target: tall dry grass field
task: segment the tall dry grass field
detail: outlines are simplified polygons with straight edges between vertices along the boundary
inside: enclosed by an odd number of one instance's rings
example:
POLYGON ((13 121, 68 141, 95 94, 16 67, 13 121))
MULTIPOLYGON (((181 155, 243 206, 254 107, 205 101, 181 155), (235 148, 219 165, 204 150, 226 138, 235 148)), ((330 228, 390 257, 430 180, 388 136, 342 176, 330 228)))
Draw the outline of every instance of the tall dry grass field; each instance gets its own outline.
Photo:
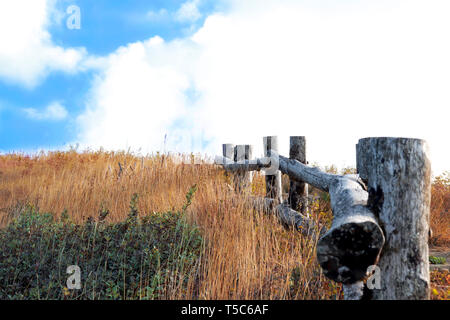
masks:
MULTIPOLYGON (((91 216, 96 218, 103 207, 110 211, 108 218, 111 223, 126 218, 131 197, 135 193, 139 194, 139 211, 141 215, 181 208, 185 201, 185 194, 194 183, 198 188, 188 212, 190 222, 198 225, 205 239, 205 244, 198 268, 197 276, 191 282, 190 297, 204 299, 307 299, 334 298, 339 296, 340 288, 324 277, 315 261, 315 244, 317 239, 304 239, 296 232, 283 229, 274 218, 251 208, 245 198, 251 194, 264 195, 264 177, 256 175, 251 190, 238 194, 232 190, 230 177, 226 177, 221 169, 213 165, 192 165, 174 162, 172 158, 161 156, 141 158, 125 153, 89 152, 85 153, 67 152, 57 152, 30 157, 16 154, 0 156, 0 184, 1 222, 4 226, 28 203, 32 203, 42 212, 50 212, 58 217, 65 209, 75 222, 82 222, 91 216)), ((174 299, 179 298, 178 290, 167 290, 167 298, 174 299)))
MULTIPOLYGON (((79 153, 72 151, 41 154, 33 157, 16 154, 0 156, 0 223, 3 227, 28 204, 33 204, 42 212, 52 212, 57 218, 65 210, 75 222, 85 221, 89 216, 96 217, 101 210, 108 209, 110 213, 107 218, 109 222, 116 222, 126 218, 133 193, 139 194, 139 215, 180 209, 186 201, 185 194, 195 183, 198 188, 188 212, 188 220, 199 227, 205 240, 195 276, 189 279, 189 291, 182 296, 177 288, 166 288, 165 299, 185 298, 198 299, 337 299, 342 297, 341 287, 324 277, 315 259, 315 247, 317 239, 302 237, 299 233, 282 228, 274 217, 250 207, 246 198, 251 195, 264 195, 265 185, 263 176, 256 174, 251 189, 238 193, 233 190, 231 179, 217 166, 208 164, 194 165, 174 162, 174 158, 163 156, 137 157, 128 153, 91 152, 79 153)), ((444 192, 446 198, 433 212, 432 222, 444 228, 433 227, 436 234, 448 236, 448 189, 442 190, 433 186, 433 192, 444 192), (437 215, 442 206, 447 206, 446 213, 437 215)), ((330 217, 329 208, 326 199, 313 203, 311 215, 320 224, 329 223, 330 217)))

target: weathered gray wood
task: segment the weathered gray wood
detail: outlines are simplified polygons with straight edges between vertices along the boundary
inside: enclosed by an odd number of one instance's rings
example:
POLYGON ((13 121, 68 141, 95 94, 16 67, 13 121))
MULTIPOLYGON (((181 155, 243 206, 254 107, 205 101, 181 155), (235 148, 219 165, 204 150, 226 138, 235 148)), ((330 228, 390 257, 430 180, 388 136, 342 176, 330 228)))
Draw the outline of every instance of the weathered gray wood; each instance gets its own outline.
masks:
MULTIPOLYGON (((245 189, 246 185, 245 177, 246 173, 246 171, 240 171, 235 174, 234 179, 234 189, 239 192, 241 192, 245 189)), ((238 162, 245 162, 245 145, 236 145, 235 148, 235 161, 238 162)))
POLYGON ((307 216, 300 213, 294 210, 286 203, 282 203, 276 207, 276 214, 282 224, 286 227, 292 227, 296 230, 300 232, 304 235, 315 237, 317 233, 321 236, 326 233, 326 229, 319 226, 311 219, 307 216))
MULTIPOLYGON (((290 182, 289 196, 288 201, 291 208, 309 217, 308 208, 308 203, 307 199, 308 195, 308 186, 305 182, 301 181, 296 181, 291 179, 290 182)), ((289 158, 294 159, 306 165, 306 140, 304 136, 290 136, 290 143, 289 158)))
POLYGON ((282 172, 288 174, 290 178, 304 181, 322 190, 329 192, 332 210, 334 215, 332 226, 320 239, 317 246, 317 259, 327 277, 344 284, 344 296, 346 300, 358 300, 362 298, 364 284, 362 280, 365 276, 369 266, 377 263, 385 240, 383 233, 372 212, 367 207, 368 194, 363 183, 354 175, 339 176, 322 172, 318 169, 308 167, 295 160, 291 160, 280 156, 280 168, 282 172))
MULTIPOLYGON (((235 145, 233 144, 227 143, 229 144, 223 144, 222 147, 222 151, 223 157, 219 159, 217 160, 221 161, 216 163, 220 164, 225 164, 223 165, 231 164, 235 162, 234 158, 235 150, 235 145)), ((231 183, 232 185, 233 183, 234 178, 229 172, 225 172, 225 176, 229 178, 231 183)))
POLYGON ((258 171, 273 167, 272 163, 275 161, 278 166, 276 171, 280 171, 288 175, 292 179, 296 181, 303 181, 317 188, 327 192, 330 184, 336 179, 340 178, 341 176, 323 172, 319 168, 311 167, 305 165, 296 160, 287 158, 279 155, 276 151, 272 150, 272 156, 254 159, 247 162, 243 161, 232 163, 224 164, 224 158, 216 157, 215 163, 218 164, 223 165, 225 170, 234 172, 246 170, 258 171))
MULTIPOLYGON (((369 266, 376 264, 385 239, 383 233, 372 212, 367 208, 368 194, 362 181, 355 175, 348 175, 342 176, 326 173, 317 168, 312 168, 303 164, 296 160, 278 156, 279 169, 284 173, 289 175, 290 179, 298 181, 303 181, 317 188, 330 193, 330 201, 334 216, 332 227, 319 241, 317 247, 317 258, 325 273, 330 279, 346 284, 350 284, 363 279, 369 266)), ((263 159, 255 159, 256 167, 262 168, 262 161, 267 167, 267 157, 263 159)), ((271 153, 272 159, 278 155, 273 149, 271 153)), ((244 166, 245 164, 234 166, 244 166)))
MULTIPOLYGON (((270 198, 276 199, 282 203, 281 171, 275 169, 275 172, 265 171, 266 192, 266 196, 270 198)), ((268 136, 263 138, 264 153, 265 157, 270 157, 273 152, 278 153, 278 140, 276 136, 268 136)))
MULTIPOLYGON (((235 177, 235 190, 241 192, 248 189, 251 185, 252 172, 248 170, 240 170, 235 177)), ((252 155, 252 147, 248 145, 237 145, 235 148, 236 162, 241 163, 239 162, 248 163, 252 155)))
POLYGON ((257 171, 259 171, 263 169, 268 168, 271 166, 271 159, 265 157, 247 161, 242 161, 233 163, 223 164, 225 160, 226 159, 222 158, 216 157, 215 163, 223 165, 223 166, 226 171, 233 172, 257 171))
MULTIPOLYGON (((247 162, 253 159, 253 145, 245 145, 245 154, 244 158, 247 162)), ((246 182, 247 180, 250 186, 253 180, 253 172, 251 171, 247 171, 246 174, 246 182)))
POLYGON ((245 145, 236 145, 235 148, 236 159, 234 160, 237 162, 246 160, 245 159, 245 145))
POLYGON ((363 298, 364 282, 362 281, 358 281, 356 282, 351 284, 343 285, 343 291, 345 300, 360 300, 363 298))
POLYGON ((381 255, 379 264, 381 276, 381 289, 373 289, 372 299, 429 299, 429 275, 428 244, 431 177, 431 171, 426 142, 418 139, 394 138, 383 138, 360 138, 357 148, 357 169, 360 176, 368 185, 369 196, 368 205, 377 217, 385 233, 386 242, 381 255))
POLYGON ((222 162, 226 164, 230 163, 233 163, 235 160, 234 161, 235 145, 233 144, 223 144, 222 147, 222 153, 224 158, 224 162, 222 162))
POLYGON ((367 207, 368 193, 363 189, 363 185, 358 180, 356 175, 345 175, 335 180, 329 187, 330 201, 334 217, 331 228, 319 241, 317 245, 317 255, 318 261, 324 270, 325 275, 334 280, 346 284, 354 283, 364 278, 368 267, 377 263, 382 248, 385 240, 382 230, 379 225, 373 214, 367 207))
POLYGON ((248 200, 251 200, 253 208, 269 213, 274 213, 279 220, 282 225, 287 228, 293 228, 297 231, 302 233, 303 235, 315 237, 316 233, 322 235, 326 232, 325 228, 320 228, 322 227, 316 225, 314 221, 308 217, 290 208, 288 204, 284 202, 280 204, 277 199, 267 198, 253 197, 249 197, 248 200))
POLYGON ((318 168, 305 165, 298 161, 294 159, 290 159, 283 156, 279 155, 279 170, 285 174, 289 175, 290 179, 298 181, 303 181, 317 188, 327 192, 331 183, 341 176, 323 172, 318 168))

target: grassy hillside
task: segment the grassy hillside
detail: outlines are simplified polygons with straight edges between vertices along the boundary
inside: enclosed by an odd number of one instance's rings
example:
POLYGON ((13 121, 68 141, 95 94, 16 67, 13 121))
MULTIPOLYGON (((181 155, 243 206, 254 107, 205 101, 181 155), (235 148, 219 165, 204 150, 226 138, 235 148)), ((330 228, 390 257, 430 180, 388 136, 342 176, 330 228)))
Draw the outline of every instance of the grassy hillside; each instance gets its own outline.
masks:
MULTIPOLYGON (((7 285, 18 285, 14 292, 21 291, 22 297, 41 298, 101 298, 234 299, 338 299, 342 297, 341 287, 323 276, 315 260, 315 247, 317 239, 305 238, 296 232, 283 229, 274 218, 250 207, 246 197, 250 195, 265 195, 264 176, 256 174, 251 188, 241 193, 234 192, 231 179, 218 166, 175 163, 174 159, 159 155, 145 158, 140 158, 124 153, 92 152, 57 152, 31 157, 17 154, 0 156, 0 224, 3 228, 1 245, 16 265, 10 272, 0 276, 7 277, 7 285), (144 249, 153 250, 147 242, 139 240, 139 250, 133 253, 108 246, 109 238, 127 242, 129 239, 148 239, 166 260, 160 260, 159 268, 154 260, 148 260, 144 249), (65 264, 77 261, 84 273, 84 293, 67 292, 65 285, 65 264), (40 246, 44 259, 36 257, 26 263, 16 258, 31 250, 26 241, 27 236, 40 246), (174 250, 181 250, 191 258, 181 273, 179 267, 185 262, 175 259, 174 250), (121 267, 109 269, 109 255, 119 255, 122 259, 121 267), (180 242, 187 233, 192 237, 191 230, 195 230, 196 241, 180 242), (65 242, 44 240, 52 236, 70 240, 65 242), (12 230, 16 230, 16 243, 10 247, 12 230), (128 224, 131 212, 137 217, 133 225, 128 224), (30 225, 30 219, 36 224, 24 234, 23 228, 30 225), (151 269, 146 273, 136 267, 147 265, 151 269), (84 249, 92 255, 80 257, 84 249), (52 271, 56 260, 60 271, 52 271), (159 274, 158 286, 154 281, 155 274, 159 274), (173 270, 177 270, 178 280, 173 278, 173 270), (167 222, 167 229, 160 221, 167 218, 167 222), (69 249, 62 244, 74 243, 69 249), (29 265, 37 271, 30 272, 29 265), (91 246, 94 238, 97 246, 91 246), (95 282, 91 274, 97 274, 95 282)), ((443 175, 433 185, 431 221, 436 245, 449 245, 449 178, 443 175)), ((317 200, 311 206, 311 215, 320 225, 330 224, 331 216, 327 195, 315 190, 317 200)), ((288 184, 285 176, 283 183, 286 192, 288 184)), ((12 295, 8 288, 3 294, 12 295)))

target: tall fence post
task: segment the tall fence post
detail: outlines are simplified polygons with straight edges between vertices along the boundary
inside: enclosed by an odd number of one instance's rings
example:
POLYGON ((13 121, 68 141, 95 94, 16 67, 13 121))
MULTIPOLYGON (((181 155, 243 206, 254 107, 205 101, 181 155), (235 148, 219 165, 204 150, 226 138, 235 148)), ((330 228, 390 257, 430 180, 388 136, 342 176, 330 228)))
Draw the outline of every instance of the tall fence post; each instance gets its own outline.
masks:
MULTIPOLYGON (((267 174, 267 171, 265 176, 266 186, 266 197, 278 200, 281 204, 282 200, 281 175, 281 172, 277 169, 276 172, 272 174, 267 174)), ((271 150, 278 152, 278 141, 277 136, 267 136, 263 138, 264 153, 265 157, 271 157, 271 150)))
MULTIPOLYGON (((253 146, 251 145, 245 145, 245 155, 244 159, 247 161, 252 160, 253 154, 253 146)), ((247 171, 246 173, 246 177, 245 177, 248 184, 251 185, 253 178, 253 172, 251 171, 247 171)))
POLYGON ((357 145, 357 170, 362 180, 368 184, 368 206, 379 220, 380 225, 385 233, 386 242, 382 250, 379 263, 381 284, 379 289, 372 290, 372 299, 394 300, 419 299, 429 299, 430 289, 428 246, 431 179, 431 169, 426 142, 418 139, 396 138, 368 138, 360 139, 357 145))
MULTIPOLYGON (((227 164, 235 162, 235 145, 233 144, 222 144, 222 154, 224 158, 225 164, 227 164)), ((234 176, 228 172, 225 172, 225 176, 229 178, 231 180, 230 183, 234 184, 234 176)))
POLYGON ((222 153, 224 158, 229 159, 234 162, 235 160, 234 161, 235 148, 234 144, 223 144, 222 147, 222 153))
POLYGON ((243 161, 245 158, 245 145, 236 145, 236 150, 235 155, 236 153, 236 157, 235 161, 243 161))
MULTIPOLYGON (((301 182, 295 181, 290 179, 290 183, 289 196, 288 200, 291 208, 303 214, 308 215, 308 199, 307 201, 308 193, 308 186, 305 182, 301 182)), ((304 136, 291 136, 290 141, 289 158, 297 160, 302 163, 306 165, 306 140, 304 136)))
MULTIPOLYGON (((251 172, 247 171, 242 171, 244 172, 238 172, 235 177, 235 190, 242 191, 249 187, 251 183, 251 172)), ((249 145, 236 145, 235 150, 235 161, 237 162, 241 162, 243 161, 247 163, 251 159, 252 155, 252 147, 249 145)))

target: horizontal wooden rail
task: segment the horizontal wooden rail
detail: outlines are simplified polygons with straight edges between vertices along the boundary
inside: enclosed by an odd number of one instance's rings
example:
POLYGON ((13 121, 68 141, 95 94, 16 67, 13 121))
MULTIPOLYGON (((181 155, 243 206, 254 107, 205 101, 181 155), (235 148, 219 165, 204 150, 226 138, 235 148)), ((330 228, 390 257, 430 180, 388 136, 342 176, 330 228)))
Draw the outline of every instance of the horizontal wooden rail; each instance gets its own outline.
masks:
MULTIPOLYGON (((310 167, 294 159, 290 159, 279 155, 273 150, 269 159, 274 159, 279 165, 279 170, 293 180, 307 183, 330 194, 330 200, 334 218, 331 228, 320 239, 317 246, 317 258, 327 277, 336 281, 348 284, 364 279, 368 267, 377 263, 382 248, 385 240, 382 230, 378 224, 373 213, 367 207, 368 193, 365 189, 364 183, 355 175, 346 175, 342 176, 323 172, 319 168, 310 167)), ((263 170, 270 166, 267 157, 254 160, 250 163, 237 163, 224 165, 224 169, 235 171, 254 169, 255 170, 263 170)), ((306 219, 298 219, 303 221, 306 219)))
POLYGON ((226 171, 235 172, 262 170, 266 175, 266 192, 273 200, 264 199, 263 202, 269 202, 282 223, 293 226, 300 230, 304 228, 318 230, 314 222, 305 215, 289 207, 293 203, 299 204, 306 191, 303 187, 305 183, 329 193, 331 206, 334 215, 332 224, 329 230, 321 234, 317 246, 317 258, 326 276, 333 280, 343 283, 345 299, 361 299, 364 291, 365 298, 374 299, 429 299, 429 281, 428 246, 431 174, 427 143, 419 139, 381 137, 360 139, 357 145, 357 166, 358 174, 344 175, 331 174, 306 165, 304 137, 291 137, 290 159, 278 154, 276 137, 264 137, 264 158, 235 163, 229 159, 218 159, 217 163, 222 164, 226 171), (380 288, 369 288, 370 293, 365 289, 363 279, 373 270, 376 263, 381 273, 380 288), (290 194, 287 202, 282 202, 280 173, 288 174, 290 181, 290 194))

